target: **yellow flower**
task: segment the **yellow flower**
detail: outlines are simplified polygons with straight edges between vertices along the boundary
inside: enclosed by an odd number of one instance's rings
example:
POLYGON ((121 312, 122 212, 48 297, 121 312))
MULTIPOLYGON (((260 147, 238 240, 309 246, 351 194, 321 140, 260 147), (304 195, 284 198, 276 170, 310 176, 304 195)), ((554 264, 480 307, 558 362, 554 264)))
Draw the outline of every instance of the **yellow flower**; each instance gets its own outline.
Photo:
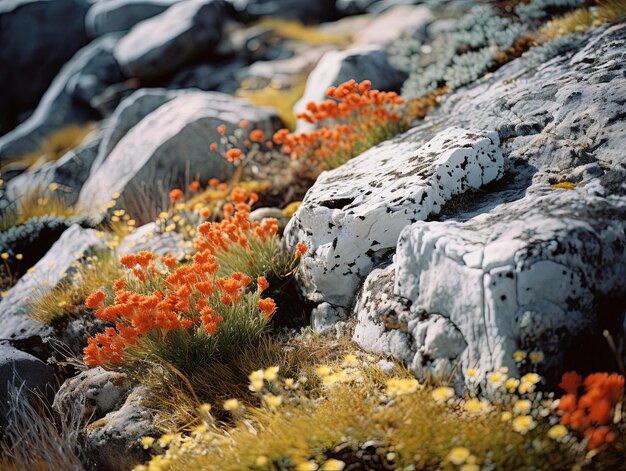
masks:
POLYGON ((342 471, 345 467, 345 462, 335 459, 329 459, 324 463, 320 469, 324 471, 342 471))
POLYGON ((290 389, 294 387, 294 384, 295 382, 293 378, 288 378, 284 380, 285 386, 290 389))
POLYGON ((399 396, 405 394, 409 394, 415 392, 420 387, 419 383, 416 379, 400 378, 390 378, 386 383, 387 389, 387 393, 391 396, 399 396))
POLYGON ((23 258, 23 254, 19 253, 15 255, 15 258, 18 260, 22 260, 23 258))
POLYGON ((480 471, 480 466, 477 465, 472 463, 469 463, 462 465, 459 470, 460 471, 480 471))
POLYGON ((534 373, 529 373, 525 375, 521 378, 522 383, 523 382, 527 382, 533 384, 537 384, 541 379, 541 378, 538 374, 534 373))
POLYGON ((508 378, 505 382, 505 388, 511 392, 515 390, 518 386, 520 382, 515 378, 508 378))
POLYGON ((271 394, 267 394, 263 396, 263 398, 265 402, 270 408, 275 409, 279 407, 282 403, 282 396, 278 396, 271 394))
POLYGON ((0 254, 0 258, 4 260, 7 260, 9 258, 9 254, 6 252, 2 252, 4 253, 0 254))
POLYGON ((301 462, 296 465, 296 471, 315 471, 318 469, 318 465, 313 461, 308 461, 304 462, 301 462))
POLYGON ((152 437, 142 437, 141 439, 141 443, 144 449, 147 449, 152 446, 152 445, 155 441, 156 440, 152 437))
POLYGON ((206 425, 202 424, 194 428, 193 433, 196 434, 200 435, 206 433, 207 431, 208 430, 206 425))
POLYGON ((484 403, 478 399, 474 398, 470 399, 465 402, 464 408, 467 412, 474 413, 479 413, 485 410, 485 408, 486 408, 484 403))
POLYGON ((347 373, 343 369, 342 371, 324 376, 322 377, 323 384, 327 384, 327 385, 336 383, 344 381, 348 379, 347 373))
POLYGON ((501 421, 505 422, 511 420, 512 416, 512 413, 508 411, 506 411, 502 413, 501 417, 501 421))
POLYGON ((556 440, 562 438, 567 435, 568 432, 566 427, 560 424, 557 424, 550 428, 547 434, 549 438, 556 440))
POLYGON ((317 367, 316 370, 317 375, 323 378, 324 377, 329 375, 333 372, 332 371, 328 366, 323 365, 317 367))
POLYGON ((240 405, 239 401, 236 399, 229 399, 225 401, 224 400, 223 406, 225 410, 229 411, 233 411, 239 409, 240 405))
POLYGON ((523 351, 519 350, 515 352, 514 351, 513 357, 516 362, 522 362, 526 357, 526 353, 523 351))
POLYGON ((113 200, 111 201, 109 201, 106 206, 107 209, 110 209, 116 206, 117 202, 113 200))
POLYGON ((488 377, 488 381, 495 386, 499 386, 506 378, 502 373, 498 372, 492 372, 488 377))
POLYGON ((263 467, 267 465, 269 461, 267 457, 265 456, 258 456, 255 461, 255 465, 258 467, 263 467))
POLYGON ((163 220, 167 219, 168 215, 168 213, 166 212, 161 212, 160 214, 159 212, 158 218, 161 219, 165 219, 163 220))
POLYGON ((343 361, 342 366, 347 367, 353 367, 357 365, 357 357, 353 354, 348 354, 344 357, 343 361))
POLYGON ((466 371, 466 377, 470 378, 474 378, 477 377, 478 373, 479 372, 475 369, 471 368, 466 371))
POLYGON ((446 460, 456 465, 460 465, 466 462, 466 460, 470 457, 471 453, 467 448, 463 447, 454 447, 447 456, 446 460))
POLYGON ((113 199, 116 199, 120 197, 120 193, 118 192, 114 192, 112 196, 113 199))
POLYGON ((250 383, 249 389, 255 392, 258 392, 262 390, 264 386, 264 374, 263 370, 256 370, 249 375, 250 383))
POLYGON ((266 379, 271 382, 276 380, 278 371, 279 371, 279 367, 278 366, 274 366, 266 369, 265 368, 264 375, 265 379, 266 379))
POLYGON ((518 415, 526 415, 530 413, 531 408, 532 404, 531 401, 527 400, 519 400, 517 401, 516 401, 513 407, 513 412, 518 415))
POLYGON ((211 405, 207 403, 200 405, 200 410, 205 414, 209 414, 211 409, 211 405))
POLYGON ((444 402, 454 396, 454 390, 449 387, 439 387, 434 390, 431 395, 434 400, 438 402, 444 402))
POLYGON ((544 356, 543 352, 539 351, 534 351, 529 353, 529 357, 530 361, 534 364, 537 364, 543 361, 544 357, 544 356))
POLYGON ((526 434, 528 431, 533 429, 536 425, 536 423, 532 417, 528 415, 523 415, 515 418, 512 423, 513 429, 517 432, 521 434, 526 434))
POLYGON ((159 444, 161 447, 165 447, 174 441, 178 436, 179 435, 171 433, 167 433, 162 435, 159 439, 159 444))

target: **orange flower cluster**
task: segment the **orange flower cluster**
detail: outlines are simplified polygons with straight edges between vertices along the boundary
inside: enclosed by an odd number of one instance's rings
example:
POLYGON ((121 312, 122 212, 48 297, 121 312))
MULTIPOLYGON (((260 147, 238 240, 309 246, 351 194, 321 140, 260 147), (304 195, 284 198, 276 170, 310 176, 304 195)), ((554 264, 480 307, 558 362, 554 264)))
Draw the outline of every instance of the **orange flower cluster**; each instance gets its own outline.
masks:
MULTIPOLYGON (((219 335, 219 326, 241 303, 243 307, 256 304, 257 312, 250 312, 266 322, 276 310, 276 303, 270 298, 260 299, 261 293, 269 287, 267 280, 262 276, 257 279, 256 290, 249 292, 252 278, 245 273, 235 272, 223 277, 217 276, 221 265, 216 256, 229 252, 233 246, 252 251, 250 241, 263 241, 274 237, 278 230, 277 222, 273 220, 251 222, 249 218, 252 203, 256 201, 257 195, 235 188, 232 193, 230 206, 223 221, 202 224, 198 229, 200 236, 196 242, 197 251, 189 264, 180 265, 174 256, 159 257, 147 251, 122 256, 120 262, 128 271, 128 275, 114 282, 111 296, 99 290, 91 294, 86 300, 85 307, 96 310, 95 316, 114 325, 89 340, 84 352, 84 362, 91 366, 124 362, 126 347, 139 343, 147 335, 165 342, 167 332, 178 329, 186 329, 194 335, 219 335), (254 304, 242 303, 243 296, 253 296, 254 304), (111 302, 104 307, 108 297, 111 302)), ((251 262, 254 254, 250 253, 251 262)))
POLYGON ((581 431, 588 440, 588 449, 594 449, 604 444, 614 441, 616 437, 615 433, 608 425, 612 416, 614 407, 623 398, 625 381, 623 376, 617 374, 599 373, 591 374, 583 381, 581 376, 574 372, 569 372, 564 374, 559 385, 566 393, 559 401, 559 410, 563 413, 561 423, 570 427, 575 430, 581 431), (578 398, 578 389, 584 385, 584 393, 578 398))
POLYGON ((223 124, 217 126, 216 131, 220 137, 219 142, 214 142, 209 145, 209 150, 215 152, 220 152, 223 157, 236 165, 240 165, 248 158, 252 159, 260 153, 269 152, 272 148, 274 144, 270 141, 265 141, 265 133, 259 129, 253 129, 246 135, 243 130, 249 127, 250 122, 243 120, 238 123, 238 128, 227 136, 227 127, 223 124))
POLYGON ((278 232, 278 223, 276 219, 270 218, 260 221, 250 221, 251 205, 258 200, 258 195, 235 187, 230 196, 232 203, 224 204, 224 220, 217 222, 205 222, 198 227, 199 237, 195 240, 196 250, 207 250, 214 254, 219 254, 227 252, 235 246, 243 249, 253 254, 249 243, 251 239, 256 239, 262 242, 274 237, 278 232))
POLYGON ((319 103, 309 102, 305 111, 297 117, 311 123, 331 122, 312 132, 290 133, 285 129, 279 130, 273 137, 274 142, 283 146, 282 150, 294 159, 312 160, 325 163, 329 167, 336 167, 376 144, 398 132, 400 125, 399 107, 403 104, 403 99, 394 92, 383 92, 371 89, 371 83, 368 79, 360 83, 351 80, 336 87, 330 87, 327 91, 328 100, 319 103))

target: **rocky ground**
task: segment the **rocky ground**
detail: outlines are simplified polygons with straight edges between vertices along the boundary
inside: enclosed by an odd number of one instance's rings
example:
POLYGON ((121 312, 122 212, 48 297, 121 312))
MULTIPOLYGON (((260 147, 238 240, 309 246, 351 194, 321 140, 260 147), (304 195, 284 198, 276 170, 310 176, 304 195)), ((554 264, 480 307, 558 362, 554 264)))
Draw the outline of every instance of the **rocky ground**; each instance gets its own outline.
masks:
MULTIPOLYGON (((541 382, 536 404, 563 388, 562 373, 624 373, 626 319, 626 5, 620 1, 532 0, 528 2, 414 1, 170 0, 7 0, 0 3, 0 212, 0 398, 7 469, 132 469, 173 443, 171 455, 142 469, 282 469, 400 469, 402 447, 345 435, 305 454, 307 468, 286 452, 246 465, 244 438, 233 462, 216 467, 202 456, 218 454, 215 436, 246 436, 242 429, 271 428, 260 416, 241 417, 225 406, 210 423, 211 438, 189 428, 204 420, 199 403, 243 398, 249 385, 234 380, 274 361, 289 370, 309 399, 340 397, 309 389, 301 379, 315 363, 338 361, 327 350, 357 358, 362 384, 408 370, 390 397, 417 394, 413 380, 460 399, 453 408, 470 411, 471 401, 501 400, 492 391, 494 373, 519 381, 512 389, 517 404, 541 382), (259 195, 249 221, 275 220, 280 231, 271 252, 266 274, 279 309, 263 338, 280 344, 281 357, 243 346, 208 377, 167 357, 147 354, 135 364, 85 364, 87 339, 113 323, 90 310, 87 289, 109 289, 122 271, 118 258, 145 250, 193 267, 198 223, 228 218, 227 193, 239 184, 259 195), (286 126, 294 133, 318 133, 322 124, 293 117, 326 99, 327 89, 351 80, 370 81, 372 89, 397 92, 404 102, 382 135, 370 138, 377 120, 362 128, 358 117, 331 120, 357 131, 350 150, 367 137, 374 146, 336 164, 299 156, 272 135, 286 126), (29 439, 28 445, 60 450, 56 455, 18 453, 12 440, 37 428, 37 420, 44 420, 50 441, 29 439), (194 445, 184 446, 172 439, 151 449, 154 438, 181 431, 194 445), (243 161, 224 157, 221 146, 251 148, 243 161), (45 413, 30 408, 21 384, 37 392, 45 413), (200 383, 231 380, 232 396, 200 383), (251 128, 271 140, 256 147, 251 128), (181 382, 179 398, 166 383, 181 382), (287 266, 283 259, 296 251, 299 258, 287 266), (533 387, 515 393, 520 381, 533 387), (316 348, 307 360, 300 350, 316 348)), ((620 411, 624 379, 603 420, 596 417, 583 427, 562 419, 572 412, 554 403, 550 432, 560 423, 581 435, 584 467, 618 470, 595 462, 595 431, 608 427, 599 443, 623 453, 624 442, 606 437, 624 430, 620 411)), ((476 460, 436 457, 421 467, 417 451, 402 469, 522 469, 521 461, 503 461, 489 452, 476 460)), ((278 387, 271 369, 260 380, 270 396, 250 385, 257 395, 247 407, 264 405, 274 414, 293 383, 278 387)), ((560 451, 546 447, 528 469, 563 469, 552 460, 560 451)), ((318 405, 294 402, 315 416, 318 405)), ((316 370, 322 384, 332 375, 316 370)))

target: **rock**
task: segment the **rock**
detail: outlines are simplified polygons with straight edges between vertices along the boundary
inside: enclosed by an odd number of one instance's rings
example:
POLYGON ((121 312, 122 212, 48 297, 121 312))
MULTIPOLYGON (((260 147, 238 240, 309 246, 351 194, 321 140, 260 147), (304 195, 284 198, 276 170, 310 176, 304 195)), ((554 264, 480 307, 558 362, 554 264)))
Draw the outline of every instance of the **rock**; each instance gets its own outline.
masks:
POLYGON ((217 93, 205 92, 192 92, 175 98, 148 115, 122 138, 101 165, 92 173, 82 189, 78 203, 91 211, 94 219, 99 219, 98 213, 109 200, 114 192, 120 192, 120 205, 132 213, 139 223, 153 221, 161 210, 169 206, 168 193, 171 188, 181 186, 189 172, 203 181, 215 177, 226 181, 234 167, 223 158, 208 152, 210 144, 218 140, 217 126, 224 123, 231 128, 236 126, 242 118, 271 135, 280 124, 275 112, 268 108, 257 108, 244 101, 217 93), (142 206, 137 208, 138 201, 142 206))
POLYGON ((9 397, 8 396, 10 389, 8 385, 12 385, 19 390, 22 386, 28 390, 37 391, 45 396, 49 395, 54 386, 55 377, 53 370, 50 366, 38 359, 26 353, 7 345, 0 345, 0 386, 0 425, 5 428, 9 419, 6 414, 6 408, 9 397))
POLYGON ((0 136, 17 125, 19 114, 34 108, 61 67, 82 47, 88 42, 83 26, 83 19, 88 7, 88 2, 79 0, 5 0, 0 3, 0 67, 0 79, 0 136))
MULTIPOLYGON (((326 91, 331 86, 336 86, 346 81, 353 79, 359 82, 367 79, 372 81, 372 88, 384 91, 398 91, 406 76, 401 72, 396 70, 389 62, 387 54, 383 47, 371 44, 352 48, 342 51, 330 51, 324 54, 309 76, 303 96, 296 104, 294 108, 294 115, 306 110, 306 104, 310 102, 320 102, 326 99, 326 91)), ((312 124, 301 122, 298 126, 298 132, 311 129, 312 124)))
POLYGON ((65 413, 73 408, 82 408, 86 426, 83 433, 83 451, 90 463, 90 469, 103 470, 125 470, 132 469, 134 465, 147 461, 149 456, 139 441, 141 437, 149 435, 158 435, 155 423, 156 418, 154 412, 142 406, 142 400, 151 394, 146 387, 134 386, 125 374, 106 370, 98 367, 89 369, 66 381, 57 392, 53 404, 53 409, 60 413, 65 413))
POLYGON ((425 143, 420 136, 420 129, 408 132, 369 150, 335 170, 324 172, 310 190, 285 231, 286 241, 292 248, 299 242, 305 242, 310 250, 301 260, 299 275, 304 282, 305 295, 312 301, 327 302, 344 307, 350 306, 359 282, 372 270, 376 257, 385 251, 395 247, 398 235, 405 226, 438 213, 451 198, 471 189, 477 189, 501 177, 503 170, 503 158, 497 134, 493 132, 472 132, 457 128, 449 128, 425 143))
POLYGON ((147 89, 141 89, 136 91, 122 101, 113 114, 106 122, 103 127, 102 134, 102 139, 93 166, 94 171, 100 167, 108 155, 127 132, 149 114, 182 93, 156 88, 149 88, 147 89))
POLYGON ((50 334, 52 330, 50 326, 37 322, 29 317, 31 302, 37 297, 49 292, 66 277, 71 276, 73 270, 72 263, 79 259, 88 251, 96 247, 103 247, 104 243, 95 230, 82 228, 78 225, 73 225, 67 229, 39 262, 33 267, 33 271, 26 274, 8 292, 6 296, 0 303, 0 338, 14 342, 27 344, 34 343, 50 334))
POLYGON ((217 46, 221 39, 223 25, 226 15, 225 3, 221 0, 187 0, 178 2, 161 14, 140 23, 124 36, 115 47, 114 54, 126 77, 157 78, 170 74, 186 63, 206 54, 217 46))
POLYGON ((96 93, 100 89, 104 89, 104 84, 120 80, 114 65, 111 50, 117 39, 113 36, 105 36, 93 42, 81 50, 62 68, 30 117, 11 132, 0 138, 0 160, 10 160, 27 153, 39 150, 43 140, 52 133, 68 125, 80 125, 98 118, 98 114, 88 104, 89 95, 96 93))
POLYGON ((176 232, 166 232, 160 233, 155 222, 141 226, 131 234, 125 237, 118 248, 118 253, 121 255, 138 253, 140 251, 150 251, 160 256, 165 256, 171 253, 178 259, 184 258, 187 253, 194 253, 193 244, 186 241, 180 233, 176 232))
POLYGON ((131 382, 124 373, 109 371, 99 367, 86 370, 64 382, 56 393, 52 407, 56 411, 61 414, 76 407, 83 408, 83 420, 92 422, 121 407, 124 403, 132 388, 131 382))
POLYGON ((335 0, 318 0, 314 2, 305 2, 298 0, 228 0, 235 6, 240 20, 245 21, 251 21, 256 20, 264 16, 278 17, 301 22, 307 24, 330 21, 336 18, 335 0))
POLYGON ((333 306, 328 303, 321 303, 312 310, 311 315, 311 326, 314 331, 318 333, 325 333, 334 329, 338 323, 346 320, 347 316, 345 310, 341 308, 333 306))
POLYGON ((216 63, 205 63, 197 65, 193 65, 182 69, 174 75, 168 86, 174 89, 183 89, 194 88, 206 91, 217 91, 234 94, 239 87, 239 83, 237 79, 237 72, 246 66, 246 62, 238 58, 229 61, 216 63))
POLYGON ((397 6, 381 14, 374 17, 368 26, 355 34, 354 45, 375 43, 376 44, 388 45, 405 35, 412 38, 425 36, 426 28, 431 21, 433 16, 429 7, 425 5, 418 6, 397 6))
POLYGON ((47 162, 39 167, 32 167, 8 182, 5 189, 7 198, 14 202, 24 197, 37 188, 44 190, 49 189, 53 184, 58 185, 58 189, 53 192, 54 196, 60 198, 66 205, 72 205, 77 201, 80 190, 89 175, 90 170, 96 157, 100 141, 99 132, 86 138, 80 146, 64 154, 59 160, 47 162))
POLYGON ((626 24, 581 35, 537 47, 476 84, 457 91, 446 98, 415 133, 426 140, 435 126, 471 126, 478 129, 497 129, 505 156, 505 177, 485 192, 477 192, 447 207, 438 220, 418 221, 402 230, 396 250, 394 268, 387 271, 383 283, 375 270, 365 283, 356 303, 357 325, 354 338, 364 348, 404 359, 419 376, 450 371, 450 365, 458 365, 455 385, 462 384, 464 371, 474 367, 482 375, 506 365, 513 376, 526 372, 530 364, 516 364, 511 356, 517 350, 544 352, 544 360, 536 367, 552 388, 564 371, 573 370, 586 373, 618 367, 602 333, 607 330, 618 346, 624 342, 623 314, 626 308, 626 292, 622 281, 626 273, 626 168, 622 105, 626 98, 626 77, 621 56, 626 49, 626 24), (384 323, 399 303, 411 307, 402 311, 403 322, 384 323), (563 181, 569 181, 573 191, 550 186, 563 181), (394 353, 391 348, 397 340, 409 347, 394 353))
POLYGON ((156 416, 155 412, 142 406, 142 402, 153 393, 145 387, 141 386, 133 389, 122 406, 118 409, 107 414, 101 419, 89 424, 86 435, 85 451, 92 461, 96 470, 125 470, 132 469, 135 465, 146 462, 150 456, 149 452, 143 448, 139 440, 145 436, 159 436, 160 434, 156 425, 156 416))
POLYGON ((95 2, 88 11, 85 18, 85 29, 90 38, 95 38, 102 35, 113 32, 125 32, 129 30, 134 26, 142 21, 155 16, 163 12, 173 4, 176 3, 175 0, 109 0, 95 2))

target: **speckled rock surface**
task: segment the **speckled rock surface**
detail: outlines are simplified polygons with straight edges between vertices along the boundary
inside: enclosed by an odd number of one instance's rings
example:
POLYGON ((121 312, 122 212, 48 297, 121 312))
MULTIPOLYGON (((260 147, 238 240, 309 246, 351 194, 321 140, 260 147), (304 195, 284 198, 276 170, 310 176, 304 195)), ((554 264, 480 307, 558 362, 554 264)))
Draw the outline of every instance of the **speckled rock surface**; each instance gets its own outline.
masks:
POLYGON ((83 187, 79 197, 79 204, 92 211, 94 219, 100 218, 99 214, 114 192, 120 192, 120 204, 131 212, 135 208, 133 216, 143 222, 154 220, 157 212, 168 206, 167 194, 171 188, 184 184, 186 178, 192 175, 203 181, 215 177, 223 181, 227 180, 233 169, 232 164, 218 154, 208 152, 210 144, 218 140, 217 126, 225 122, 227 126, 236 126, 242 118, 271 135, 281 124, 274 110, 252 106, 245 101, 218 93, 206 92, 185 93, 168 102, 145 117, 122 138, 97 169, 92 173, 83 187), (137 202, 143 202, 143 208, 137 209, 137 202))
MULTIPOLYGON (((419 376, 449 371, 451 365, 459 365, 458 372, 475 367, 483 374, 506 365, 514 375, 518 371, 512 355, 517 349, 543 351, 545 358, 539 369, 551 384, 564 371, 576 368, 597 371, 614 361, 601 332, 607 330, 619 344, 624 337, 623 318, 626 295, 623 280, 626 275, 626 167, 623 105, 626 101, 626 73, 623 58, 626 51, 626 24, 536 48, 475 85, 452 93, 416 132, 427 138, 431 127, 461 126, 497 130, 504 155, 504 177, 484 192, 474 192, 446 207, 440 216, 408 225, 400 235, 393 268, 373 272, 363 286, 353 311, 358 320, 354 338, 362 347, 405 360, 419 376), (564 181, 572 182, 573 191, 551 186, 564 181)), ((455 384, 462 384, 463 377, 456 377, 455 384)))
POLYGON ((476 189, 502 176, 503 160, 496 133, 487 132, 477 133, 457 128, 449 128, 428 141, 424 141, 419 133, 411 131, 369 150, 336 170, 323 173, 309 191, 285 232, 288 244, 294 246, 298 242, 305 242, 310 250, 302 259, 300 273, 309 299, 318 302, 325 302, 345 307, 349 306, 359 283, 373 268, 376 257, 386 250, 394 248, 401 230, 411 223, 438 213, 450 198, 471 189, 476 189))
POLYGON ((8 292, 6 296, 0 303, 0 338, 15 342, 23 342, 32 337, 45 337, 52 332, 51 327, 37 322, 29 317, 30 306, 35 297, 51 290, 67 276, 70 276, 73 269, 72 263, 81 258, 86 252, 96 247, 104 247, 104 240, 98 237, 97 231, 90 229, 84 229, 77 225, 73 225, 66 230, 43 258, 33 267, 34 271, 26 274, 8 292))

